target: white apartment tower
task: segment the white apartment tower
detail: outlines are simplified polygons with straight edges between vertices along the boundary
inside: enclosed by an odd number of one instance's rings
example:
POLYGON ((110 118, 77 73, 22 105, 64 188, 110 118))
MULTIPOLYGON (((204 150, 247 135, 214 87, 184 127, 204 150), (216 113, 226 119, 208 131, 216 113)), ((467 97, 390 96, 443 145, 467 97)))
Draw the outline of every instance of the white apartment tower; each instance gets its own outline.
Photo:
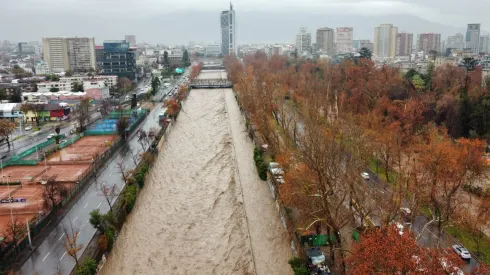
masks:
POLYGON ((304 27, 302 27, 301 26, 300 31, 296 36, 296 48, 298 52, 298 54, 302 54, 304 52, 311 52, 311 34, 306 31, 308 30, 304 27))
POLYGON ((334 34, 334 30, 330 28, 324 27, 325 28, 321 28, 317 29, 316 36, 316 44, 317 50, 321 51, 325 53, 330 56, 333 56, 335 53, 334 34))
POLYGON ((465 42, 466 40, 466 48, 467 48, 471 49, 472 53, 477 54, 479 54, 480 50, 480 24, 468 24, 467 28, 466 37, 465 42))
POLYGON ((78 72, 85 72, 96 68, 95 45, 94 38, 66 38, 67 44, 69 61, 71 70, 78 72))
POLYGON ((353 28, 351 27, 340 27, 336 29, 336 48, 337 52, 342 53, 352 53, 353 51, 353 28))
POLYGON ((220 16, 221 22, 222 43, 221 44, 221 53, 225 56, 232 54, 236 51, 236 40, 235 25, 236 19, 232 4, 230 2, 230 10, 222 11, 220 16))
POLYGON ((396 54, 396 41, 398 32, 398 28, 393 26, 392 24, 381 24, 380 26, 375 28, 374 43, 374 49, 373 53, 375 57, 386 58, 395 58, 396 54))
POLYGON ((70 69, 70 65, 68 57, 68 50, 67 46, 66 39, 62 37, 58 37, 54 38, 42 38, 43 50, 43 57, 44 61, 48 64, 49 71, 56 73, 67 71, 70 69))
POLYGON ((458 33, 452 36, 448 36, 445 46, 445 48, 458 49, 463 49, 465 46, 465 38, 463 34, 462 33, 458 33))
POLYGON ((55 73, 58 72, 62 72, 70 70, 83 72, 87 71, 91 68, 96 69, 95 48, 94 38, 73 38, 57 37, 55 38, 43 38, 43 58, 48 65, 50 71, 55 73))

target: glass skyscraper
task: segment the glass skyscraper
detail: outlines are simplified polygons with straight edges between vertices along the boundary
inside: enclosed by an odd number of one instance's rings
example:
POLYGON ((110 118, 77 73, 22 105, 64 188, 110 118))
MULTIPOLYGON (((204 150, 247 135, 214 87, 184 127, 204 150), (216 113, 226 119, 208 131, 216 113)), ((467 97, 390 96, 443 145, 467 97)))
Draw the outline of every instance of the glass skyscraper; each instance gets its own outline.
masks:
POLYGON ((108 41, 104 42, 103 74, 117 75, 119 77, 125 77, 135 81, 137 68, 136 67, 136 51, 130 48, 129 44, 130 43, 124 40, 118 41, 108 41))
POLYGON ((221 12, 221 24, 222 38, 221 51, 224 56, 230 55, 236 51, 236 46, 235 41, 236 37, 235 32, 235 12, 231 3, 230 4, 230 10, 224 11, 221 12))

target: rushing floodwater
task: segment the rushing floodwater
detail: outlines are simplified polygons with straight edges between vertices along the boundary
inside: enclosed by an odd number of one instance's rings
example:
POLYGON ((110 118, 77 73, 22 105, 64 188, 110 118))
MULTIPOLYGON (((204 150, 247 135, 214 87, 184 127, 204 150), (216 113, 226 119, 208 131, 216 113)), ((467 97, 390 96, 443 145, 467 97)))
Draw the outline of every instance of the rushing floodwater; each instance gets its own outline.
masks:
MULTIPOLYGON (((281 224, 266 183, 259 180, 253 162, 253 146, 246 136, 245 127, 231 89, 219 90, 192 90, 176 123, 165 141, 164 149, 160 154, 148 178, 147 185, 138 198, 136 206, 119 235, 116 246, 100 274, 292 274, 287 262, 291 255, 286 233, 281 224)), ((222 72, 202 73, 201 78, 216 78, 222 72)))

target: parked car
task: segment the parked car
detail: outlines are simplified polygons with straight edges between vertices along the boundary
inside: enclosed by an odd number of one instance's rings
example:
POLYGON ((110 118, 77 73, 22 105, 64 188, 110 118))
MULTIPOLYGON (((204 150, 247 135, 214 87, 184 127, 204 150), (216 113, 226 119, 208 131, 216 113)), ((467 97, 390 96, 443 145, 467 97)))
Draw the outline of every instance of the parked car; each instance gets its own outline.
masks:
POLYGON ((25 126, 25 131, 31 131, 32 129, 32 127, 31 126, 27 126, 26 128, 25 126))
POLYGON ((52 133, 48 135, 47 138, 48 139, 50 139, 54 137, 55 135, 56 134, 52 133))
POLYGON ((402 235, 403 235, 404 231, 404 226, 400 223, 396 222, 398 223, 395 223, 397 229, 399 234, 402 235))
POLYGON ((361 176, 364 180, 369 180, 370 178, 369 174, 367 172, 363 172, 362 171, 361 176))
POLYGON ((471 255, 467 249, 460 245, 453 245, 452 247, 454 252, 459 255, 462 259, 467 260, 471 259, 471 255))
POLYGON ((61 139, 60 144, 63 144, 67 142, 67 140, 62 140, 61 139))
POLYGON ((307 253, 309 263, 314 265, 318 265, 324 263, 325 261, 325 256, 323 252, 321 251, 319 247, 313 247, 315 248, 310 248, 306 250, 306 255, 307 253))
POLYGON ((284 173, 284 172, 279 163, 275 162, 270 162, 269 165, 269 169, 272 175, 273 173, 274 177, 276 175, 283 175, 284 173))

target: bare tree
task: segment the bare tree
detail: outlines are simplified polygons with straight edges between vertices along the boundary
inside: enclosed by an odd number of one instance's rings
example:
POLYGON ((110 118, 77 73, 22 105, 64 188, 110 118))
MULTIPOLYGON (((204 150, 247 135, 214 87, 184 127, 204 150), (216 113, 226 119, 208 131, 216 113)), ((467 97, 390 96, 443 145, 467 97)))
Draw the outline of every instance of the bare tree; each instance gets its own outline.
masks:
POLYGON ((56 176, 57 175, 50 177, 43 180, 44 189, 43 191, 44 203, 46 207, 50 210, 52 210, 56 204, 58 202, 68 195, 68 188, 66 187, 62 184, 58 182, 56 182, 56 176))
POLYGON ((134 153, 129 144, 128 145, 128 150, 131 155, 133 161, 136 167, 138 164, 138 154, 134 154, 134 153))
POLYGON ((129 174, 130 173, 126 172, 125 166, 123 160, 124 159, 122 159, 117 162, 117 166, 119 171, 119 174, 120 172, 125 183, 126 185, 127 183, 129 178, 129 174))
POLYGON ((9 151, 11 146, 10 138, 11 134, 15 131, 15 123, 7 119, 1 119, 0 122, 0 137, 6 141, 8 146, 9 151))
POLYGON ((75 112, 75 115, 79 125, 80 131, 81 132, 83 132, 89 120, 90 116, 89 110, 90 106, 90 98, 86 97, 82 98, 81 97, 80 103, 78 107, 75 112))
POLYGON ((68 255, 74 259, 77 268, 79 266, 78 257, 77 259, 77 254, 83 247, 83 245, 77 243, 77 240, 80 232, 79 229, 74 228, 70 221, 69 227, 67 228, 64 224, 63 228, 65 235, 65 240, 64 245, 67 255, 68 255))
POLYGON ((6 228, 5 229, 5 235, 10 237, 10 241, 12 244, 15 250, 17 249, 18 242, 24 235, 26 231, 26 225, 23 221, 19 221, 17 217, 13 217, 13 219, 9 221, 6 228))
POLYGON ((138 142, 141 146, 143 151, 145 151, 145 149, 148 145, 149 141, 148 140, 148 135, 144 130, 140 129, 139 131, 138 129, 138 142))
POLYGON ((109 185, 111 184, 103 184, 101 188, 101 190, 110 208, 111 213, 113 209, 112 206, 113 206, 112 203, 113 199, 116 198, 119 192, 118 191, 117 185, 115 184, 109 185))

